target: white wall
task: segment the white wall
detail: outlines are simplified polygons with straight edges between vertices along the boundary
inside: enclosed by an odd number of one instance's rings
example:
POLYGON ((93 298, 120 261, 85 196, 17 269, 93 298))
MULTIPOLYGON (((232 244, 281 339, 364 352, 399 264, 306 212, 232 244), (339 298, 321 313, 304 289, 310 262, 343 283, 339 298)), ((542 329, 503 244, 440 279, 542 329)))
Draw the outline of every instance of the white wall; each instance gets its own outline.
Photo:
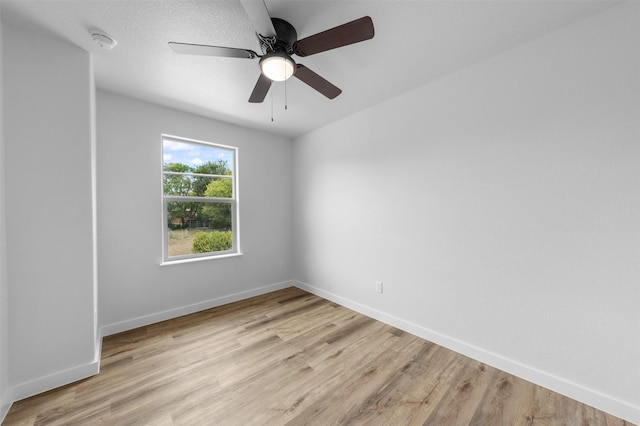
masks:
POLYGON ((6 264, 6 239, 4 181, 4 157, 3 92, 3 84, 4 80, 3 75, 3 27, 0 13, 0 423, 10 407, 12 399, 9 390, 10 390, 8 376, 9 372, 8 359, 8 307, 7 298, 8 294, 6 264))
POLYGON ((97 131, 99 294, 100 321, 104 333, 108 334, 291 285, 292 225, 291 140, 150 104, 98 90, 97 103, 97 131), (239 177, 240 237, 243 256, 162 266, 161 172, 162 168, 161 137, 162 133, 238 147, 239 177), (285 269, 280 271, 280 261, 285 261, 285 269))
POLYGON ((92 146, 91 117, 94 113, 90 55, 73 45, 45 36, 23 31, 4 23, 4 106, 6 233, 9 312, 9 349, 10 381, 14 398, 18 399, 96 373, 98 365, 96 357, 95 290, 93 254, 93 225, 91 171, 92 146))
POLYGON ((304 136, 294 141, 294 276, 303 287, 506 370, 633 421, 640 422, 640 258, 640 166, 640 4, 631 1, 304 136), (384 282, 384 294, 374 293, 376 279, 384 282))

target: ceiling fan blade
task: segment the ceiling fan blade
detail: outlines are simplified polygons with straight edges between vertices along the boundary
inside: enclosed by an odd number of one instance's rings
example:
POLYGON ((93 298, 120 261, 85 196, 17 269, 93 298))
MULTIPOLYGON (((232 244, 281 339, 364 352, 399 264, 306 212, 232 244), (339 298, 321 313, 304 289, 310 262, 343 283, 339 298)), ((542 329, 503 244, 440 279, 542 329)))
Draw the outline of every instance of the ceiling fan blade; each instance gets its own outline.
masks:
POLYGON ((261 73, 257 82, 250 96, 249 101, 251 103, 262 103, 264 100, 272 83, 272 80, 265 76, 261 73))
POLYGON ((302 39, 294 43, 293 48, 296 55, 303 57, 355 43, 370 39, 374 37, 374 28, 372 20, 369 16, 366 16, 302 39))
POLYGON ((199 55, 223 57, 243 58, 250 59, 256 58, 257 54, 251 50, 216 46, 194 44, 169 42, 169 47, 175 52, 181 54, 199 55))
POLYGON ((333 99, 343 91, 313 71, 301 64, 298 64, 294 76, 322 94, 328 98, 333 99))
POLYGON ((271 20, 271 18, 265 3, 264 0, 241 0, 242 5, 250 19, 255 30, 258 34, 267 37, 273 37, 277 35, 271 20))

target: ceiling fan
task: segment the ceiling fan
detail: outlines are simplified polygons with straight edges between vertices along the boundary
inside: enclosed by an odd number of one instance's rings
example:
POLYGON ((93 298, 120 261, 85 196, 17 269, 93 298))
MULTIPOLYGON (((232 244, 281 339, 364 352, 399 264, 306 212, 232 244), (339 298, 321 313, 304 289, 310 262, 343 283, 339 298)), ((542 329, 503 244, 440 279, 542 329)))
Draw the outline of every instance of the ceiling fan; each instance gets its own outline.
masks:
POLYGON ((297 41, 297 32, 291 24, 284 20, 270 16, 264 0, 240 0, 254 27, 262 50, 262 55, 248 49, 174 42, 169 42, 169 46, 175 53, 186 54, 251 59, 260 58, 259 62, 261 73, 249 99, 250 103, 260 103, 264 101, 273 81, 283 81, 294 76, 328 98, 333 99, 341 93, 340 89, 304 65, 296 63, 292 58, 293 54, 304 57, 374 38, 373 22, 370 17, 366 16, 302 39, 297 41))

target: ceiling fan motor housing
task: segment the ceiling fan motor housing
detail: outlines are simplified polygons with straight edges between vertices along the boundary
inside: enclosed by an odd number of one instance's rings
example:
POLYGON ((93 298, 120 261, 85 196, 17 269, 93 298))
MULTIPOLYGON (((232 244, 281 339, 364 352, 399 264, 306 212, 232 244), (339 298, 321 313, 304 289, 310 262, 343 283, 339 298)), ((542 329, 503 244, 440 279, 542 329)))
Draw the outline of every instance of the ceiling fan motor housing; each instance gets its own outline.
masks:
MULTIPOLYGON (((288 54, 293 54, 293 45, 297 40, 297 33, 294 27, 288 22, 282 19, 276 18, 271 18, 276 34, 276 42, 272 47, 273 51, 282 51, 288 54)), ((264 53, 269 53, 268 51, 264 53)))

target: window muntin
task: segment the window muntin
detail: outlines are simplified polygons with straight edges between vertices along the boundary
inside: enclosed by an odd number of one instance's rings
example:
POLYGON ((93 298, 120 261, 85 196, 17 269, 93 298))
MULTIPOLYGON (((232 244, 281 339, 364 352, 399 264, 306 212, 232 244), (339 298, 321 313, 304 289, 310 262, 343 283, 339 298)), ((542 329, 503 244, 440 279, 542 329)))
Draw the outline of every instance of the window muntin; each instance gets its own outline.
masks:
POLYGON ((165 261, 170 261, 202 257, 212 257, 239 252, 237 215, 237 148, 170 136, 163 136, 163 165, 162 170, 163 200, 163 256, 165 261))

